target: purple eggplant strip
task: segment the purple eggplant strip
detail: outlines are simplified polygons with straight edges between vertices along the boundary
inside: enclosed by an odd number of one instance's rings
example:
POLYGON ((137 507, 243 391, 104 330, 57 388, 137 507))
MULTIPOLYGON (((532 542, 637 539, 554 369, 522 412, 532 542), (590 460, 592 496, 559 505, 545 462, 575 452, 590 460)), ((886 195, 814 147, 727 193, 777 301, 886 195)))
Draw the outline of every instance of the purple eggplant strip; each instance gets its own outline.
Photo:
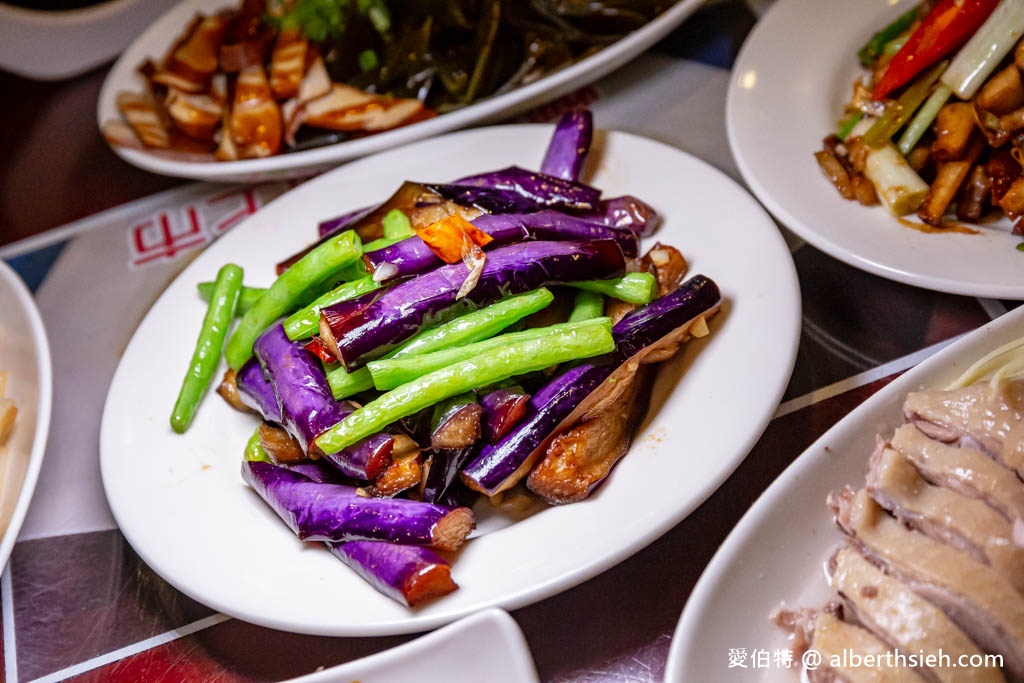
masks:
POLYGON ((541 173, 569 181, 578 181, 592 142, 593 132, 593 116, 589 109, 569 111, 563 114, 557 124, 541 165, 541 173))
POLYGON ((336 453, 322 456, 342 473, 351 478, 363 481, 373 481, 390 465, 395 443, 395 437, 391 434, 382 432, 369 437, 336 453))
POLYGON ((355 540, 379 540, 406 544, 430 546, 453 551, 460 546, 473 527, 472 513, 466 508, 453 508, 400 498, 372 498, 359 495, 355 487, 338 484, 318 483, 293 470, 263 462, 246 460, 242 466, 242 477, 272 508, 300 539, 339 542, 355 540))
POLYGON ((432 184, 427 187, 444 198, 459 205, 466 207, 473 207, 488 214, 528 213, 542 210, 551 206, 564 206, 557 202, 546 204, 538 202, 530 197, 524 196, 512 190, 508 190, 455 184, 432 184))
POLYGON ((511 166, 506 168, 474 176, 465 177, 455 181, 453 185, 512 192, 542 206, 551 207, 559 206, 581 211, 598 208, 601 194, 599 189, 582 183, 524 169, 517 166, 511 166))
POLYGON ((277 463, 278 467, 285 469, 302 476, 311 481, 316 483, 327 484, 340 484, 345 483, 343 478, 337 469, 321 460, 306 460, 288 463, 277 463))
POLYGON ((463 480, 470 487, 490 496, 512 486, 525 476, 536 460, 549 438, 558 427, 577 407, 590 394, 622 364, 644 348, 655 343, 687 322, 715 307, 721 300, 721 293, 713 280, 698 274, 672 292, 626 315, 613 327, 612 334, 616 342, 616 351, 608 356, 583 363, 558 375, 533 395, 528 404, 526 417, 504 439, 493 445, 485 445, 474 460, 462 471, 463 480))
POLYGON ((645 237, 651 235, 657 228, 661 220, 655 209, 641 200, 631 195, 625 195, 601 201, 598 210, 576 214, 580 219, 600 223, 612 227, 630 230, 639 237, 645 237))
POLYGON ((489 392, 480 397, 479 402, 484 411, 484 418, 482 426, 483 437, 487 443, 495 443, 506 435, 517 422, 524 416, 530 397, 520 388, 501 388, 489 392))
MULTIPOLYGON (((638 241, 635 233, 596 222, 585 220, 553 210, 544 210, 526 214, 485 214, 473 220, 473 225, 493 238, 484 248, 488 250, 510 244, 538 240, 569 241, 586 241, 602 239, 616 240, 627 259, 638 255, 638 241)), ((413 236, 390 246, 364 254, 364 261, 371 272, 387 272, 387 277, 374 277, 379 281, 397 279, 417 274, 444 265, 419 236, 413 236), (381 269, 386 264, 391 264, 389 268, 381 269)))
POLYGON ((457 499, 460 487, 463 493, 467 492, 459 480, 459 472, 469 461, 473 457, 474 449, 470 447, 458 449, 440 449, 432 451, 421 495, 423 502, 452 506, 461 504, 457 499))
POLYGON ((354 410, 350 403, 336 401, 333 397, 320 361, 316 355, 306 349, 303 343, 290 341, 281 325, 277 324, 262 333, 253 346, 254 352, 276 393, 281 413, 281 423, 305 451, 319 433, 335 424, 354 410))
POLYGON ((255 358, 251 358, 236 372, 235 381, 239 398, 243 404, 259 413, 267 421, 277 423, 283 422, 280 408, 273 384, 265 376, 261 365, 255 358))
POLYGON ((470 270, 462 263, 447 265, 379 292, 378 298, 353 316, 347 308, 340 319, 334 306, 321 310, 321 337, 329 350, 351 371, 384 354, 423 329, 435 326, 458 315, 495 302, 507 296, 523 293, 549 284, 614 277, 623 273, 626 259, 616 242, 608 240, 586 242, 565 242, 539 241, 502 247, 488 253, 485 265, 474 288, 459 299, 459 291, 470 270))
MULTIPOLYGON (((306 453, 315 437, 344 418, 354 410, 352 403, 334 400, 320 360, 301 343, 288 340, 282 326, 278 324, 270 328, 259 337, 254 345, 254 353, 276 395, 280 423, 306 453)), ((327 460, 346 476, 366 481, 376 478, 389 462, 393 445, 393 436, 381 432, 329 456, 327 460)))
POLYGON ((429 548, 376 541, 354 541, 340 544, 328 543, 331 552, 363 578, 378 591, 400 603, 411 607, 428 599, 445 595, 457 589, 457 585, 451 579, 449 563, 429 548))
POLYGON ((324 238, 352 227, 356 223, 377 209, 379 205, 373 205, 355 210, 334 218, 323 221, 318 224, 318 237, 324 238))

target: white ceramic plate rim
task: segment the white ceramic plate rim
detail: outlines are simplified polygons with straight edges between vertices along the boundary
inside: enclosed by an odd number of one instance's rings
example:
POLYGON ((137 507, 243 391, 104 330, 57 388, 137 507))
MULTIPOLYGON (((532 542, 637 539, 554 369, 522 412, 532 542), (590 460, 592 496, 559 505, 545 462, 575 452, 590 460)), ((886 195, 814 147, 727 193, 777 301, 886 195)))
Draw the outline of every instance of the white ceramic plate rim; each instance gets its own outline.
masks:
POLYGON ((875 32, 910 5, 910 1, 872 0, 850 3, 839 0, 778 0, 748 35, 734 66, 727 97, 727 133, 732 151, 742 175, 754 194, 784 225, 811 244, 841 261, 882 277, 923 288, 963 295, 1024 299, 1024 257, 1014 249, 1021 239, 1010 234, 1007 220, 983 229, 981 235, 927 234, 903 226, 882 207, 866 207, 842 199, 824 177, 812 156, 825 136, 833 130, 855 77, 860 73, 855 51, 875 32), (801 35, 801 49, 792 49, 792 35, 801 35))
POLYGON ((498 608, 488 608, 411 641, 382 652, 312 674, 294 679, 289 683, 347 683, 358 680, 364 683, 392 681, 396 667, 401 667, 405 678, 409 678, 412 669, 418 670, 418 675, 434 666, 444 667, 446 681, 461 680, 480 680, 478 676, 487 671, 502 679, 519 683, 535 683, 538 679, 534 663, 524 635, 517 623, 507 612, 498 608), (473 655, 459 643, 460 657, 439 659, 437 653, 452 642, 457 643, 465 638, 472 638, 473 655))
MULTIPOLYGON (((225 162, 191 162, 166 159, 144 151, 114 146, 113 150, 126 161, 145 170, 165 175, 213 181, 252 182, 313 174, 345 161, 471 125, 493 122, 500 118, 506 118, 565 94, 614 70, 657 42, 692 14, 705 0, 680 0, 676 4, 647 24, 597 53, 553 73, 535 82, 426 121, 368 137, 314 149, 266 158, 225 162)), ((148 56, 160 59, 193 12, 238 4, 224 0, 185 0, 159 19, 128 47, 109 72, 98 98, 97 112, 100 128, 106 120, 118 118, 115 97, 120 90, 138 90, 142 85, 134 70, 148 56)))
MULTIPOLYGON (((745 562, 743 571, 759 575, 748 583, 764 582, 763 590, 779 590, 766 599, 794 607, 821 608, 829 594, 821 568, 830 551, 841 539, 825 507, 826 494, 845 485, 860 487, 875 433, 888 433, 904 421, 899 407, 906 393, 924 387, 945 387, 973 362, 991 350, 1024 334, 1024 305, 964 336, 879 390, 815 441, 769 486, 735 526, 708 565, 691 594, 675 630, 666 667, 666 683, 696 680, 694 672, 713 658, 724 670, 728 653, 708 644, 709 631, 735 633, 734 647, 752 648, 748 632, 761 631, 764 645, 785 646, 782 631, 771 624, 766 613, 753 606, 754 621, 733 596, 738 586, 729 583, 727 573, 739 571, 739 557, 757 544, 775 545, 777 552, 757 567, 745 562), (783 518, 795 520, 807 512, 807 500, 818 509, 811 522, 799 521, 789 528, 778 526, 783 518), (813 530, 789 544, 785 537, 813 530)), ((735 669, 735 680, 797 680, 797 674, 776 669, 771 672, 735 669)))
POLYGON ((30 291, 17 273, 5 262, 0 259, 0 286, 13 291, 20 306, 20 315, 29 325, 29 332, 35 352, 35 371, 38 383, 37 390, 36 421, 28 463, 11 518, 0 540, 0 568, 5 566, 9 558, 26 515, 39 477, 48 437, 52 406, 52 364, 48 338, 42 318, 30 291))
POLYGON ((169 368, 186 367, 203 309, 193 289, 198 281, 211 279, 224 261, 235 260, 251 270, 246 281, 257 285, 279 259, 307 244, 317 221, 394 190, 400 178, 426 173, 441 180, 514 163, 538 164, 553 129, 549 126, 521 125, 463 131, 357 161, 311 181, 277 199, 201 254, 168 288, 135 332, 111 383, 101 428, 101 470, 109 504, 122 532, 144 561, 178 589, 222 612, 274 628, 325 635, 373 635, 426 630, 492 605, 512 609, 540 600, 594 576, 656 539, 703 501, 746 456, 777 407, 793 367, 800 328, 799 286, 792 260, 777 227, 751 197, 724 174, 672 147, 625 133, 598 133, 595 145, 611 150, 595 162, 594 182, 610 196, 632 192, 671 209, 655 239, 679 242, 694 275, 700 271, 719 282, 727 302, 707 339, 690 342, 655 384, 655 396, 672 395, 636 439, 631 456, 619 463, 611 479, 584 503, 545 509, 531 518, 469 542, 452 567, 459 591, 411 611, 375 593, 319 547, 306 553, 238 477, 239 453, 255 422, 210 397, 187 435, 173 436, 165 421, 181 378, 169 368), (706 411, 713 404, 723 417, 733 405, 738 413, 719 433, 700 424, 674 444, 687 460, 669 467, 679 478, 644 482, 644 458, 669 457, 672 451, 657 444, 677 426, 666 424, 669 410, 706 411), (226 564, 218 573, 242 561, 226 557, 232 553, 261 553, 275 560, 262 574, 241 578, 208 571, 187 558, 208 556, 226 564), (316 597, 317 580, 346 591, 340 607, 316 597), (294 588, 285 569, 299 563, 310 585, 294 588), (686 202, 679 183, 695 185, 706 202, 686 202), (181 505, 183 497, 210 514, 183 525, 178 517, 201 514, 181 505), (749 354, 749 340, 756 337, 775 354, 749 354), (280 233, 280 225, 299 217, 303 224, 290 233, 280 233), (670 392, 671 381, 693 388, 670 392), (147 392, 139 392, 141 375, 147 375, 147 392), (649 495, 663 488, 667 492, 650 502, 649 495))

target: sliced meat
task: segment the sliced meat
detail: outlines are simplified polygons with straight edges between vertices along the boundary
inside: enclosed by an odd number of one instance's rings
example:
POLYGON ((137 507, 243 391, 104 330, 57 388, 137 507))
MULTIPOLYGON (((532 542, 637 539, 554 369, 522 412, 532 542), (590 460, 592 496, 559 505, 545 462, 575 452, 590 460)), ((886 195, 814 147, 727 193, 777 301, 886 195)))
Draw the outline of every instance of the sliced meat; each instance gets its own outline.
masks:
POLYGON ((850 683, 925 683, 925 679, 913 669, 894 665, 888 667, 887 653, 892 653, 892 647, 865 629, 843 621, 828 612, 823 611, 818 613, 811 645, 821 656, 821 667, 807 672, 807 678, 813 683, 843 681, 850 683), (853 665, 869 656, 873 660, 881 660, 882 666, 873 667, 853 665))
POLYGON ((905 456, 915 465, 922 477, 933 484, 951 489, 965 495, 981 499, 1011 521, 1024 519, 1024 485, 1013 472, 990 458, 981 451, 964 446, 959 448, 931 439, 912 425, 904 425, 896 430, 891 440, 891 445, 905 456))
POLYGON ((1020 592, 1024 592, 1024 548, 1017 546, 1013 538, 1013 525, 997 512, 980 500, 963 496, 951 490, 931 485, 924 480, 910 461, 899 452, 881 442, 870 458, 867 476, 867 489, 874 500, 905 524, 932 538, 961 550, 976 560, 989 565, 1009 581, 1020 592))
POLYGON ((987 565, 972 559, 969 555, 907 528, 890 516, 862 489, 856 492, 849 488, 828 498, 838 525, 849 535, 851 544, 888 574, 908 585, 914 592, 939 607, 976 643, 987 652, 1002 655, 1004 667, 1014 680, 1024 680, 1024 599, 1004 577, 987 565))
MULTIPOLYGON (((915 593, 905 584, 887 575, 851 548, 842 548, 834 554, 828 564, 829 584, 844 599, 846 607, 861 624, 887 643, 905 653, 932 655, 938 663, 940 655, 945 654, 954 662, 962 655, 972 656, 985 654, 940 609, 915 593)), ((928 680, 943 683, 1002 683, 1006 680, 998 668, 961 668, 949 666, 919 669, 920 674, 928 680)))
POLYGON ((908 394, 904 404, 904 413, 907 419, 929 436, 943 442, 980 448, 994 458, 1017 472, 1018 476, 1024 477, 1024 380, 1000 382, 996 387, 987 382, 977 383, 960 389, 919 391, 908 394))

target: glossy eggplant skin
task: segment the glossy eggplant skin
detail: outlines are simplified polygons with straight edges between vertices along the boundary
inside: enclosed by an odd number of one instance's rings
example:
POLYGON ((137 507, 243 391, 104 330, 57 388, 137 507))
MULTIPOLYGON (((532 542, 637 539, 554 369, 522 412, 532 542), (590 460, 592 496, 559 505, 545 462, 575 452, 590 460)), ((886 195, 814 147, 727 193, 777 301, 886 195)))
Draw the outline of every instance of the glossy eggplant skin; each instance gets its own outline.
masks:
POLYGON ((602 200, 597 210, 576 214, 582 219, 632 231, 639 237, 644 237, 652 235, 660 223, 660 217, 656 210, 647 203, 632 195, 624 195, 602 200))
POLYGON ((280 424, 297 440, 304 451, 308 452, 308 447, 319 433, 335 424, 352 412, 354 408, 350 403, 336 401, 333 397, 319 358, 307 349, 303 343, 289 340, 281 324, 276 324, 259 336, 254 344, 254 353, 277 396, 281 414, 280 424))
POLYGON ((435 529, 439 522, 452 512, 453 508, 407 499, 376 498, 360 496, 353 486, 312 481, 300 472, 266 462, 245 460, 242 466, 242 477, 278 515, 300 539, 339 542, 355 540, 381 540, 390 542, 429 546, 435 543, 435 529))
POLYGON ((459 471, 473 456, 475 450, 471 447, 457 449, 433 449, 429 458, 421 496, 424 502, 446 505, 463 505, 471 503, 465 498, 478 495, 469 491, 463 486, 459 478, 459 471))
POLYGON ((434 551, 426 547, 375 541, 353 541, 344 543, 328 543, 331 552, 362 577, 378 591, 400 603, 411 607, 427 599, 450 593, 457 588, 450 575, 450 564, 434 551))
POLYGON ((549 437, 583 400, 601 385, 621 364, 691 320, 715 307, 721 300, 720 290, 714 281, 702 275, 696 275, 674 291, 624 316, 612 329, 617 349, 607 356, 575 366, 553 378, 532 396, 528 404, 526 417, 504 438, 497 443, 483 446, 477 456, 462 471, 463 480, 469 487, 488 495, 493 495, 514 485, 529 471, 549 437))
POLYGON ((235 382, 239 398, 243 404, 259 413, 267 421, 277 423, 282 421, 281 411, 273 385, 264 375, 262 366, 254 356, 248 360, 235 374, 235 382))
POLYGON ((487 443, 495 443, 505 436, 525 415, 530 396, 524 392, 521 388, 500 388, 483 394, 478 401, 484 410, 484 417, 482 427, 482 435, 487 443))
POLYGON ((377 209, 377 205, 364 207, 318 223, 318 238, 324 238, 342 231, 351 227, 370 214, 377 209))
POLYGON ((321 337, 338 360, 350 371, 386 353, 421 330, 440 324, 456 316, 495 302, 507 296, 523 293, 550 284, 613 277, 623 274, 626 259, 616 242, 607 239, 588 242, 565 242, 539 241, 502 247, 487 253, 486 262, 474 287, 460 299, 459 291, 469 274, 469 268, 463 263, 450 264, 379 292, 374 300, 353 314, 350 306, 324 308, 321 312, 321 337))
POLYGON ((556 125, 555 131, 547 149, 540 170, 544 174, 570 181, 578 181, 587 157, 593 137, 593 115, 589 109, 568 111, 562 115, 556 125))
POLYGON ((599 189, 573 180, 569 180, 515 166, 505 168, 478 175, 465 177, 455 181, 452 185, 473 187, 511 192, 528 199, 543 207, 563 207, 567 209, 583 211, 597 209, 600 203, 601 193, 599 189))
MULTIPOLYGON (((587 241, 603 239, 611 239, 617 242, 627 258, 635 258, 638 253, 638 240, 634 232, 583 219, 554 210, 543 210, 532 213, 498 214, 485 214, 473 220, 472 224, 493 239, 484 248, 491 250, 504 245, 536 240, 559 241, 587 241)), ((363 259, 369 270, 375 273, 386 263, 394 267, 388 270, 388 276, 377 281, 395 280, 420 273, 444 264, 419 236, 414 236, 384 248, 365 253, 363 259)))

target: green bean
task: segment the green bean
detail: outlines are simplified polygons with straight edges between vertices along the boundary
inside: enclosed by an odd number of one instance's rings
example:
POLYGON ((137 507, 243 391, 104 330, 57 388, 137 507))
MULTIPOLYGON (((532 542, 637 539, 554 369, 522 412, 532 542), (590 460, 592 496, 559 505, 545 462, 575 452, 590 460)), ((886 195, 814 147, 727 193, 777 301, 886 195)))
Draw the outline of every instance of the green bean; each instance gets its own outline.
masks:
POLYGON ((277 278, 267 290, 242 317, 236 329, 227 342, 225 353, 229 366, 237 371, 252 355, 252 346, 258 336, 271 324, 281 316, 306 303, 326 286, 332 283, 345 268, 359 261, 362 253, 360 240, 353 231, 346 231, 311 250, 277 278))
MULTIPOLYGON (((265 291, 265 288, 251 287, 242 285, 236 310, 236 315, 243 315, 265 291)), ((209 303, 212 297, 215 285, 215 281, 205 281, 197 284, 198 291, 201 298, 204 302, 209 303)))
POLYGON ((548 337, 559 332, 589 334, 593 328, 602 328, 611 331, 611 320, 605 316, 579 322, 563 323, 541 328, 535 328, 501 335, 466 345, 448 348, 425 354, 407 357, 376 360, 367 364, 374 385, 378 390, 387 391, 414 380, 422 376, 448 366, 515 343, 548 337))
POLYGON ((576 292, 573 308, 568 319, 569 322, 578 322, 604 316, 604 311, 605 299, 603 294, 582 289, 576 292))
POLYGON ((294 313, 285 320, 284 328, 288 338, 294 341, 311 337, 317 333, 319 326, 319 316, 321 308, 351 299, 379 288, 380 284, 373 281, 372 276, 368 275, 353 281, 344 283, 318 298, 304 308, 294 313))
MULTIPOLYGON (((553 301, 554 297, 549 290, 543 288, 506 298, 491 305, 422 332, 384 356, 386 358, 398 358, 428 353, 451 347, 477 342, 493 336, 529 315, 545 308, 553 301)), ((365 367, 348 373, 343 366, 328 371, 327 377, 335 399, 345 398, 372 388, 374 384, 369 372, 365 367)))
POLYGON ((343 399, 373 388, 373 380, 368 370, 365 366, 350 372, 340 365, 338 367, 330 369, 326 374, 329 386, 335 399, 343 399))
POLYGON ((383 237, 387 239, 396 240, 407 238, 413 235, 413 231, 410 220, 406 214, 398 209, 392 209, 386 214, 382 220, 383 237))
POLYGON ((639 305, 645 305, 655 298, 657 291, 657 282, 655 276, 646 272, 635 272, 616 278, 568 283, 573 288, 600 293, 612 298, 639 305))
POLYGON ((209 387, 219 364, 227 332, 235 313, 240 295, 243 272, 236 264, 226 264, 220 268, 189 365, 170 418, 170 423, 175 432, 184 433, 191 423, 202 399, 209 387))
POLYGON ((392 423, 447 398, 518 375, 537 371, 561 363, 608 353, 615 349, 615 343, 606 326, 592 325, 586 330, 560 330, 535 338, 510 343, 423 376, 382 395, 358 409, 316 438, 313 444, 324 453, 334 453, 375 433, 392 423))
POLYGON ((247 442, 243 453, 245 460, 254 461, 273 462, 269 455, 261 445, 260 436, 260 428, 258 425, 247 442))

